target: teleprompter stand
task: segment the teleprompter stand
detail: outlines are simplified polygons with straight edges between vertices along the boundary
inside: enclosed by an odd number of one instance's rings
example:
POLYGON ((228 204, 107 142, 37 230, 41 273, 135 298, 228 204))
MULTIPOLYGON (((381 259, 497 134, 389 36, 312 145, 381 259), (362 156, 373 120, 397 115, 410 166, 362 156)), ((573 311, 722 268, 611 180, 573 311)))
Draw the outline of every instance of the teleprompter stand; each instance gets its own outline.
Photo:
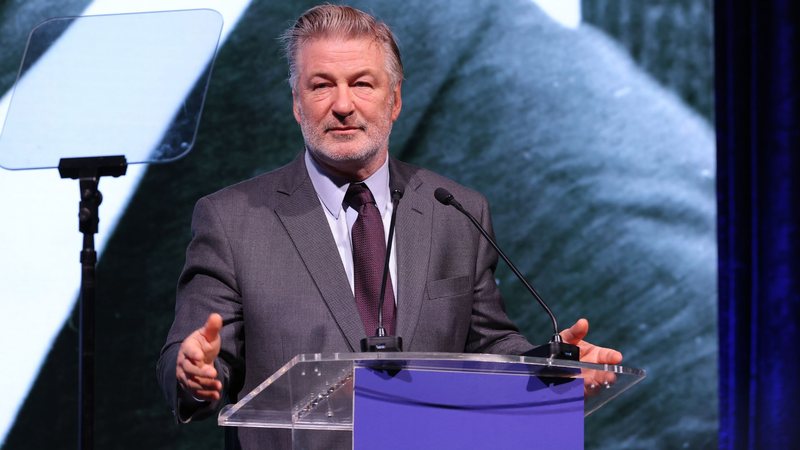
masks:
POLYGON ((79 322, 78 375, 78 391, 79 401, 78 408, 79 448, 93 449, 94 407, 95 302, 97 253, 95 249, 94 236, 98 231, 99 217, 99 206, 102 202, 102 195, 98 188, 100 177, 105 176, 119 177, 127 173, 127 162, 125 156, 109 156, 105 157, 61 158, 58 168, 61 178, 79 179, 80 196, 79 211, 79 230, 83 235, 83 245, 80 253, 81 273, 80 296, 78 307, 79 322))
POLYGON ((166 163, 184 157, 194 144, 223 25, 222 14, 210 9, 177 10, 54 18, 46 20, 31 30, 0 135, 0 167, 11 170, 48 169, 57 167, 62 178, 80 180, 79 230, 83 234, 79 307, 78 448, 84 450, 94 449, 95 358, 95 301, 97 256, 94 239, 99 223, 98 213, 102 198, 98 186, 100 178, 106 176, 118 177, 126 174, 128 164, 166 163))

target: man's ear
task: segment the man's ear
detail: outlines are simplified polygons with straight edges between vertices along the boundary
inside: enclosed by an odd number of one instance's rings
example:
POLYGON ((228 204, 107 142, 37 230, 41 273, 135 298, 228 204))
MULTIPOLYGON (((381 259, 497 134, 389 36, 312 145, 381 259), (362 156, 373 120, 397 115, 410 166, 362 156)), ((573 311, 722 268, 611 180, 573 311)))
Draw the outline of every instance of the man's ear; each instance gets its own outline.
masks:
POLYGON ((301 116, 299 102, 297 94, 295 89, 292 89, 293 107, 293 113, 296 121, 299 125, 301 122, 301 116))
POLYGON ((402 108, 402 96, 401 91, 402 85, 402 81, 398 81, 396 85, 392 94, 394 98, 393 107, 391 115, 391 119, 393 123, 397 118, 398 118, 402 108))

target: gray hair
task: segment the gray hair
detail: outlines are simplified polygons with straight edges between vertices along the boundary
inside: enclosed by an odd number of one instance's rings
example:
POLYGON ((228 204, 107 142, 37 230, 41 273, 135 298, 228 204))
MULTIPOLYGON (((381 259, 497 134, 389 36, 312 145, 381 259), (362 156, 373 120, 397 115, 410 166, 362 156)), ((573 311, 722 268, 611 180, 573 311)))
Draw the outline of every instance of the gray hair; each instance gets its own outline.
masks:
POLYGON ((364 38, 371 38, 383 46, 386 62, 386 68, 393 89, 403 78, 403 67, 399 49, 394 36, 388 25, 378 20, 369 14, 349 6, 324 4, 312 8, 303 13, 292 26, 283 33, 281 37, 289 67, 289 82, 292 88, 296 88, 297 76, 297 64, 296 59, 298 51, 306 42, 315 39, 329 37, 364 38))

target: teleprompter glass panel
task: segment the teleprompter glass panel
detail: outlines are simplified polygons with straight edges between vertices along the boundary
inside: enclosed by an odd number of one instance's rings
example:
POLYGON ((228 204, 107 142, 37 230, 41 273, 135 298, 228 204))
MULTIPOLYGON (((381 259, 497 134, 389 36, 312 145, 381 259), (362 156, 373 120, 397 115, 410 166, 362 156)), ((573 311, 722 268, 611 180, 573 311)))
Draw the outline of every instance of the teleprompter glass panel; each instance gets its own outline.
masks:
POLYGON ((9 169, 56 168, 61 158, 93 157, 123 154, 129 163, 143 163, 175 160, 186 154, 193 145, 222 27, 222 16, 212 9, 189 10, 58 18, 45 21, 31 32, 0 136, 0 166, 9 169))

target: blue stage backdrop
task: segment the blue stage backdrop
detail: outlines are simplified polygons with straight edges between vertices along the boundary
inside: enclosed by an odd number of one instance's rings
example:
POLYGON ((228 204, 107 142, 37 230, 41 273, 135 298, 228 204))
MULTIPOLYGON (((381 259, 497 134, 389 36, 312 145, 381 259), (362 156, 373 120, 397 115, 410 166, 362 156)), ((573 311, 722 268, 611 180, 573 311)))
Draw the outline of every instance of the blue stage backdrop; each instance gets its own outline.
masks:
POLYGON ((718 161, 720 305, 719 309, 720 345, 720 449, 798 449, 800 435, 796 420, 800 415, 800 389, 796 380, 800 364, 795 345, 800 339, 800 185, 800 69, 797 58, 800 48, 800 6, 792 0, 770 0, 761 2, 718 2, 716 12, 718 161))

